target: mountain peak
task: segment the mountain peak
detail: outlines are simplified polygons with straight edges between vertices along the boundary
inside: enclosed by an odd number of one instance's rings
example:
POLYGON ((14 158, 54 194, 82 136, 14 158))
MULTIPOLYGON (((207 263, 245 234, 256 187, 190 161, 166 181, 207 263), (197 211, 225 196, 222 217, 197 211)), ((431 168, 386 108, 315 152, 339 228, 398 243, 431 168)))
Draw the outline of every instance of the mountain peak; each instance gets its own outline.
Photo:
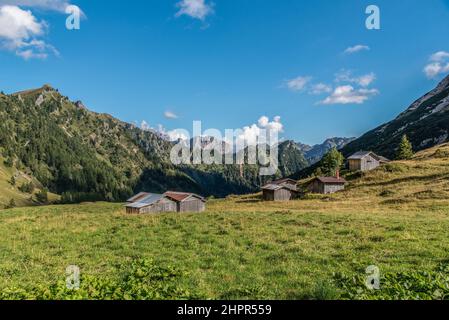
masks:
POLYGON ((417 100, 408 108, 395 119, 367 133, 347 146, 344 150, 345 155, 364 149, 368 149, 387 157, 394 157, 396 149, 403 135, 407 135, 413 146, 415 151, 423 150, 448 141, 449 137, 449 75, 439 83, 437 87, 417 100))
POLYGON ((29 95, 38 94, 46 92, 54 91, 58 91, 58 90, 53 88, 50 84, 44 84, 42 87, 38 88, 25 90, 14 93, 12 94, 15 95, 22 95, 20 96, 29 95))

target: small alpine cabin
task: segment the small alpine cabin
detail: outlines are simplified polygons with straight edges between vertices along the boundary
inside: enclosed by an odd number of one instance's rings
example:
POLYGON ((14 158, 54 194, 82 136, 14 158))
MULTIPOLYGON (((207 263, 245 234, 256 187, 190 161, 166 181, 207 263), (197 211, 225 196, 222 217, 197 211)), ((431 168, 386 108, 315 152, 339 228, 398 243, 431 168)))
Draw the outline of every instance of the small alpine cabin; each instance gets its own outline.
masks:
POLYGON ((263 201, 289 201, 298 198, 297 181, 290 179, 283 179, 279 180, 273 181, 266 185, 262 187, 263 197, 263 201))
POLYGON ((168 191, 164 195, 166 198, 176 202, 177 206, 177 212, 204 212, 206 208, 206 200, 202 197, 198 195, 192 193, 188 193, 168 191))
POLYGON ((336 177, 315 177, 317 178, 313 179, 311 183, 309 184, 308 189, 311 193, 320 194, 332 194, 345 189, 345 186, 347 182, 344 178, 336 177))
POLYGON ((373 152, 369 151, 361 151, 354 154, 348 158, 348 165, 350 171, 362 171, 364 172, 376 169, 383 164, 390 162, 390 160, 384 157, 378 155, 373 152))

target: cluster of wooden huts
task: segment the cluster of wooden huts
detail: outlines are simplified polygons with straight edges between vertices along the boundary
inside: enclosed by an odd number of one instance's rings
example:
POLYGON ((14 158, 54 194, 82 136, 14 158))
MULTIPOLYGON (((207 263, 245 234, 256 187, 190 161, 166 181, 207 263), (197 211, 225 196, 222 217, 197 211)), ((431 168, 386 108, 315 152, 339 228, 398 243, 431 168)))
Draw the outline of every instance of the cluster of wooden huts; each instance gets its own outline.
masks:
POLYGON ((206 208, 206 199, 200 196, 192 193, 177 192, 169 191, 163 194, 157 194, 142 192, 127 200, 127 204, 125 206, 127 213, 132 214, 163 213, 164 212, 203 212, 206 208))
MULTIPOLYGON (((142 192, 130 198, 125 206, 127 213, 132 214, 162 213, 165 212, 203 212, 206 208, 206 199, 200 196, 192 193, 177 192, 169 191, 163 194, 157 194, 142 192)), ((300 197, 301 193, 297 186, 297 181, 287 178, 270 182, 262 187, 263 197, 263 201, 288 201, 296 199, 300 197)), ((370 171, 389 161, 389 160, 372 152, 359 151, 348 158, 347 168, 351 171, 370 171)), ((321 194, 331 194, 345 189, 347 182, 337 171, 336 177, 315 177, 308 185, 307 190, 312 193, 321 194)))
MULTIPOLYGON (((297 181, 290 179, 283 179, 279 180, 273 181, 262 187, 263 199, 265 201, 289 201, 297 198, 300 196, 300 192, 297 187, 297 181)), ((357 171, 361 171, 363 172, 373 170, 381 165, 390 162, 387 158, 378 155, 373 152, 360 151, 349 157, 347 165, 349 170, 353 172, 357 171)), ((307 187, 307 189, 310 193, 321 194, 331 194, 345 189, 347 182, 342 176, 341 178, 338 170, 335 177, 316 177, 311 181, 307 187)))

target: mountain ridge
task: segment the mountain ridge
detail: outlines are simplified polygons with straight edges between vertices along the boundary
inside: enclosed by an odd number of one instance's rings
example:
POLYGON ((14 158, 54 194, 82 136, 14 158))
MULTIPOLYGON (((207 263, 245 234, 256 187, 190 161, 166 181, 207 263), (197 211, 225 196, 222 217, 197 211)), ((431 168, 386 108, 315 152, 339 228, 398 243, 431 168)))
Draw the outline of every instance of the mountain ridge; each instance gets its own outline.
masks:
POLYGON ((449 76, 446 76, 437 86, 437 87, 413 102, 408 108, 391 121, 381 125, 348 144, 342 150, 345 156, 357 151, 364 150, 370 150, 390 158, 394 158, 397 147, 403 135, 406 134, 411 142, 415 151, 423 150, 443 143, 449 141, 449 76))
MULTIPOLYGON (((170 161, 170 153, 173 143, 165 140, 153 132, 141 129, 132 124, 124 122, 108 114, 91 111, 80 101, 73 102, 48 84, 40 88, 0 95, 0 117, 4 120, 0 124, 0 152, 5 162, 12 163, 12 168, 17 171, 27 171, 42 186, 62 196, 62 201, 71 202, 104 200, 122 201, 135 191, 163 192, 168 189, 187 191, 220 197, 257 191, 265 181, 258 173, 258 166, 245 165, 242 173, 239 165, 220 166, 216 165, 188 165, 174 166, 170 161)), ((301 159, 293 158, 285 168, 289 173, 307 165, 301 159), (295 167, 289 169, 290 164, 295 167)), ((276 177, 283 173, 279 172, 276 177)))

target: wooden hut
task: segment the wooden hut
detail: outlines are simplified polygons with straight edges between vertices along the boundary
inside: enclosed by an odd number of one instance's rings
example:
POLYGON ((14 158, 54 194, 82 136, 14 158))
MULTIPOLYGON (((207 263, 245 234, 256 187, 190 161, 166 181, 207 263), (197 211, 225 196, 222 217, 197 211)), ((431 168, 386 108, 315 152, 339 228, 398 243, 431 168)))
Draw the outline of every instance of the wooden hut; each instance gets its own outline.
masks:
POLYGON ((270 184, 277 185, 284 185, 288 186, 292 189, 297 190, 297 181, 292 179, 286 178, 284 179, 277 180, 270 182, 270 184))
POLYGON ((373 152, 368 151, 361 151, 354 154, 348 158, 348 165, 350 171, 368 171, 373 170, 377 168, 381 165, 390 161, 386 158, 378 155, 373 152))
POLYGON ((177 212, 201 212, 205 211, 206 207, 206 200, 202 197, 198 195, 191 193, 175 192, 169 191, 164 194, 165 197, 177 203, 177 212))
POLYGON ((129 203, 132 203, 137 202, 147 196, 151 194, 149 193, 145 192, 141 192, 137 194, 132 197, 125 202, 129 203))
POLYGON ((318 177, 314 179, 313 179, 311 183, 309 184, 308 189, 311 193, 324 194, 331 194, 345 189, 345 184, 348 182, 344 179, 339 177, 318 177))
POLYGON ((177 212, 177 203, 169 198, 165 197, 164 195, 156 194, 148 194, 143 197, 132 197, 137 199, 137 202, 128 203, 125 207, 127 213, 132 214, 162 213, 163 212, 177 212))
POLYGON ((263 201, 289 201, 298 198, 298 193, 296 185, 296 181, 294 186, 283 184, 270 184, 266 185, 262 188, 263 196, 263 201))

